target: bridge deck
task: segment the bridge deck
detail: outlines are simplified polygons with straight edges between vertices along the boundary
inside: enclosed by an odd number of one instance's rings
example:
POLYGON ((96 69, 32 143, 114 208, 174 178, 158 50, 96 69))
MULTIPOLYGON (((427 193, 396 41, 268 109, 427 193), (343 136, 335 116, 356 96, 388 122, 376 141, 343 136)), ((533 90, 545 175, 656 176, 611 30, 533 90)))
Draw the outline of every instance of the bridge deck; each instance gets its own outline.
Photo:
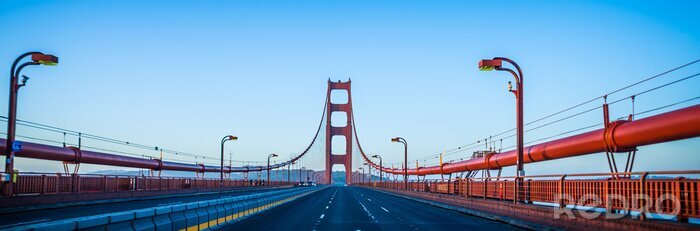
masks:
POLYGON ((468 215, 454 211, 440 208, 360 187, 339 187, 330 187, 315 193, 261 214, 224 227, 227 230, 466 230, 470 229, 487 230, 517 230, 518 228, 507 224, 468 215))

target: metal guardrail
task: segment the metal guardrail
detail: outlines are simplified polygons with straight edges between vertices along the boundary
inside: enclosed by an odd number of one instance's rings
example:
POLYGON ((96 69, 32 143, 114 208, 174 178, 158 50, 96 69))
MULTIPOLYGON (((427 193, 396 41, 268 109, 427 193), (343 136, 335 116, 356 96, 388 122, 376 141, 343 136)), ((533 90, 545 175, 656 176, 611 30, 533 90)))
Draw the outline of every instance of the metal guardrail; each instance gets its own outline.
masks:
MULTIPOLYGON (((140 191, 155 191, 208 188, 220 188, 220 179, 173 177, 160 177, 116 175, 80 174, 40 173, 19 173, 16 177, 13 187, 13 196, 82 193, 115 192, 140 191)), ((295 182, 277 181, 267 182, 255 180, 237 180, 225 179, 223 188, 246 187, 291 185, 295 182)), ((0 177, 4 177, 4 174, 0 174, 0 177)), ((3 183, 0 188, 5 187, 3 183)))
MULTIPOLYGON (((646 214, 652 213, 676 216, 678 221, 685 221, 689 218, 700 218, 700 179, 687 178, 688 175, 699 175, 700 171, 660 171, 654 172, 602 173, 556 175, 542 175, 522 177, 524 183, 518 203, 532 203, 549 204, 563 208, 567 206, 581 206, 601 208, 609 212, 631 211, 640 212, 640 219, 646 219, 646 214)), ((413 191, 455 195, 463 197, 516 202, 515 191, 517 177, 488 177, 484 178, 457 179, 448 181, 436 180, 414 181, 409 182, 409 190, 413 191)), ((360 185, 403 190, 404 186, 404 181, 392 181, 388 182, 357 183, 360 185)))
POLYGON ((256 214, 325 188, 325 185, 306 188, 298 188, 231 197, 173 205, 162 206, 150 208, 82 217, 63 220, 52 221, 29 225, 21 225, 11 228, 15 230, 81 230, 85 229, 94 230, 199 230, 216 229, 256 214))

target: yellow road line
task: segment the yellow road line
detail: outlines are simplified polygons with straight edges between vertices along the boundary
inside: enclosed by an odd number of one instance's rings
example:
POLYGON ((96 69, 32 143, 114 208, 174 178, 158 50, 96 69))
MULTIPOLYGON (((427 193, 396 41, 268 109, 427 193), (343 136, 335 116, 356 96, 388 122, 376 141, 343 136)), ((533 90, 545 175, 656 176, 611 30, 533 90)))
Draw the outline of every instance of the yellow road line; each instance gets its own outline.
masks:
POLYGON ((215 219, 195 225, 187 227, 186 229, 182 229, 179 231, 194 231, 203 230, 215 225, 219 224, 224 223, 228 221, 241 218, 246 217, 263 210, 268 209, 295 199, 308 194, 312 192, 308 192, 302 194, 285 199, 277 201, 264 205, 242 211, 232 215, 215 219))

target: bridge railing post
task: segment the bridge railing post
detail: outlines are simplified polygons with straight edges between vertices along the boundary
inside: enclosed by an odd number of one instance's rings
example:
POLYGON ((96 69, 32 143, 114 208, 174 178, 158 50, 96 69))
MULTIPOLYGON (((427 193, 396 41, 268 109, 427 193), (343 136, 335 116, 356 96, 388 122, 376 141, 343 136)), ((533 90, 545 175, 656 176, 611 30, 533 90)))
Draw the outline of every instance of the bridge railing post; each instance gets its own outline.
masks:
POLYGON ((531 185, 532 181, 532 179, 528 179, 527 181, 526 188, 525 200, 526 200, 528 204, 532 204, 531 193, 532 189, 531 185))
POLYGON ((107 192, 107 187, 108 189, 107 182, 108 182, 107 177, 108 176, 104 175, 102 177, 102 190, 103 192, 107 192))
POLYGON ((506 200, 506 192, 507 180, 501 181, 497 179, 496 182, 495 186, 497 187, 496 192, 497 190, 497 198, 500 200, 506 200))
MULTIPOLYGON (((645 172, 640 176, 640 188, 639 186, 640 193, 638 194, 645 195, 651 195, 647 193, 646 182, 646 178, 648 174, 649 173, 645 172)), ((640 211, 639 218, 641 220, 646 220, 646 213, 650 211, 646 211, 647 206, 642 206, 642 210, 640 211)))
POLYGON ((515 193, 514 199, 514 203, 518 203, 526 200, 528 191, 526 191, 525 186, 524 178, 520 176, 516 176, 514 180, 514 188, 515 186, 514 195, 515 193))
POLYGON ((77 174, 71 174, 72 184, 72 189, 74 193, 78 193, 82 190, 80 190, 81 185, 80 184, 80 176, 77 174))
POLYGON ((560 208, 564 208, 566 206, 565 202, 564 193, 564 183, 566 176, 567 175, 562 175, 559 180, 558 185, 558 196, 559 194, 558 203, 560 208))
POLYGON ((471 195, 471 180, 468 178, 464 178, 464 189, 465 197, 470 197, 471 195))
POLYGON ((673 188, 673 195, 681 202, 677 204, 681 207, 677 209, 680 212, 676 215, 677 221, 686 223, 689 222, 688 216, 683 212, 687 211, 687 205, 689 204, 688 199, 689 196, 687 192, 687 184, 684 183, 686 182, 682 182, 686 179, 683 177, 677 177, 675 181, 673 183, 674 187, 673 188))
POLYGON ((119 176, 115 176, 114 179, 114 187, 113 191, 118 191, 120 190, 119 185, 119 176))
POLYGON ((604 181, 602 185, 603 189, 603 194, 601 195, 603 203, 605 203, 606 212, 609 213, 614 214, 618 212, 618 210, 615 205, 614 201, 610 198, 610 194, 611 194, 617 190, 627 190, 627 187, 622 186, 622 189, 617 183, 619 182, 613 182, 612 178, 609 178, 604 181))
POLYGON ((518 203, 519 192, 519 188, 518 184, 519 182, 519 178, 517 176, 514 178, 513 191, 513 203, 518 203))
POLYGON ((62 181, 63 183, 62 179, 62 175, 59 173, 57 173, 56 176, 55 191, 56 193, 60 193, 60 187, 62 181))
POLYGON ((467 178, 464 178, 465 184, 465 197, 470 197, 471 195, 471 179, 467 178))
POLYGON ((483 199, 486 200, 487 198, 487 194, 488 190, 487 192, 488 179, 486 178, 484 178, 482 182, 483 182, 483 199))
POLYGON ((41 177, 41 187, 40 191, 42 195, 47 193, 47 176, 44 174, 42 174, 41 177))

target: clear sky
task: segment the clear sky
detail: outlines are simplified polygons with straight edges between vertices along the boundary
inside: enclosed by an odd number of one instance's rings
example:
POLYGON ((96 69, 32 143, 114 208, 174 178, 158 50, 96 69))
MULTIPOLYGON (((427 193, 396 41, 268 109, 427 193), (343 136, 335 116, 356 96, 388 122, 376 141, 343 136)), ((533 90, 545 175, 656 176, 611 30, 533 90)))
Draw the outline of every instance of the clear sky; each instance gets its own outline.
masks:
MULTIPOLYGON (((401 161, 403 148, 388 141, 394 135, 408 139, 410 159, 431 155, 515 127, 513 95, 506 91, 507 73, 478 72, 477 60, 497 56, 511 57, 522 66, 525 77, 525 121, 530 121, 700 58, 700 3, 696 1, 240 1, 14 1, 0 1, 0 65, 6 74, 13 60, 24 51, 36 50, 61 56, 57 67, 30 67, 23 73, 31 77, 27 87, 20 89, 19 118, 83 132, 214 157, 218 155, 220 138, 227 133, 238 135, 241 140, 228 146, 238 160, 263 160, 271 151, 284 155, 302 151, 311 140, 321 115, 328 80, 352 80, 353 100, 358 132, 365 151, 383 154, 386 163, 401 161)), ((637 170, 696 169, 700 160, 700 138, 640 148, 637 170)), ((695 78, 637 98, 637 112, 699 96, 700 80, 695 78)), ((528 165, 529 173, 602 172, 608 167, 603 153, 573 159, 528 165)), ((526 142, 603 121, 600 110, 526 134, 526 142)), ((700 63, 689 67, 611 97, 615 99, 700 72, 700 63)), ((20 158, 16 164, 21 171, 61 171, 60 164, 20 158)), ((61 141, 63 136, 20 127, 19 134, 61 141)), ((615 117, 631 113, 630 102, 613 105, 615 117)), ((6 115, 7 99, 2 97, 0 114, 6 115)), ((80 169, 86 172, 106 168, 86 165, 80 169)), ((696 100, 655 113, 700 103, 696 100)), ((460 153, 445 159, 462 158, 471 153, 460 153)), ((7 96, 7 87, 1 87, 0 96, 7 96)), ((503 146, 511 146, 514 140, 503 140, 503 146)), ((601 104, 600 100, 581 109, 601 104)))

